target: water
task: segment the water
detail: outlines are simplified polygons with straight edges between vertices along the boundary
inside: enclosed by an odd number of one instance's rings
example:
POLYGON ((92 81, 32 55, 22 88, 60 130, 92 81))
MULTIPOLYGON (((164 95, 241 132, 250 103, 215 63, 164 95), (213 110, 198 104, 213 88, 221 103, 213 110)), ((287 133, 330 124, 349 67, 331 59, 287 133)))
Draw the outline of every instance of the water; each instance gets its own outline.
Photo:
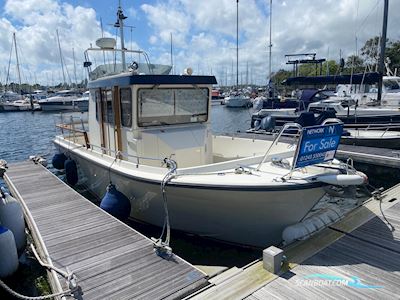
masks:
MULTIPOLYGON (((50 162, 52 157, 56 151, 52 141, 56 133, 55 126, 56 114, 45 112, 9 112, 11 113, 0 113, 0 159, 4 159, 8 162, 14 162, 26 160, 32 155, 39 155, 46 158, 50 162)), ((171 243, 174 253, 184 258, 194 264, 202 265, 237 266, 243 266, 247 264, 261 256, 261 251, 257 250, 232 246, 176 231, 172 231, 171 238, 171 243)), ((217 105, 212 107, 211 111, 212 129, 214 133, 234 133, 238 131, 243 131, 249 128, 251 112, 246 109, 231 109, 224 106, 217 105)), ((129 221, 129 225, 133 227, 144 234, 149 237, 159 237, 161 230, 160 228, 129 221)), ((95 199, 91 194, 84 193, 84 196, 97 203, 99 199, 95 199)), ((62 178, 62 173, 51 168, 49 169, 62 178)), ((5 184, 0 181, 0 185, 5 184)))

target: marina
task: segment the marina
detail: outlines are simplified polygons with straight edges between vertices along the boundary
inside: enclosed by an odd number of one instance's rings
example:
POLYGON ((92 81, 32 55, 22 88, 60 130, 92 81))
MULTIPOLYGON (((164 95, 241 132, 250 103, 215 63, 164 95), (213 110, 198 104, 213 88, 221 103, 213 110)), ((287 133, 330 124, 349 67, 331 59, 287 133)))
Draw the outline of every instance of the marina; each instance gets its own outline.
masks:
POLYGON ((201 299, 398 299, 400 275, 400 124, 400 37, 395 29, 400 3, 382 0, 376 3, 342 0, 310 3, 240 0, 218 3, 207 0, 201 5, 182 1, 163 3, 153 0, 135 4, 120 0, 112 4, 49 0, 45 3, 6 0, 1 6, 4 11, 0 20, 0 60, 5 66, 0 72, 0 299, 58 299, 201 299))

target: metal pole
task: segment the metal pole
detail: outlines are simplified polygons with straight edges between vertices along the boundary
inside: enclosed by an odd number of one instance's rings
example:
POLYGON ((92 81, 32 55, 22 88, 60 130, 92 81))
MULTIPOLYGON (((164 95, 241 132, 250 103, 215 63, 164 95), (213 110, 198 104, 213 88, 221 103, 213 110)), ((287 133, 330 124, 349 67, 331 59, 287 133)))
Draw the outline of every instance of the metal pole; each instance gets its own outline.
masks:
POLYGON ((238 64, 239 56, 239 0, 237 0, 237 24, 236 28, 237 38, 236 45, 237 43, 236 52, 236 72, 236 87, 238 90, 239 77, 239 73, 238 69, 239 63, 238 64))
POLYGON ((62 55, 60 43, 58 29, 56 29, 57 40, 59 49, 60 59, 62 70, 63 82, 62 86, 64 86, 66 82, 65 74, 64 69, 63 57, 62 55))
POLYGON ((272 57, 272 0, 270 0, 270 21, 269 42, 269 80, 271 80, 272 72, 272 61, 271 63, 272 57))
POLYGON ((17 69, 19 81, 19 88, 21 92, 21 87, 22 83, 21 82, 21 78, 19 65, 18 50, 17 52, 16 36, 14 32, 13 35, 14 43, 15 47, 16 61, 17 65, 17 69))
POLYGON ((172 31, 170 34, 170 58, 171 62, 172 74, 174 74, 173 56, 173 42, 172 31))
POLYGON ((126 18, 123 13, 121 6, 121 1, 119 1, 119 6, 117 14, 118 16, 118 22, 120 30, 121 48, 121 53, 122 65, 123 71, 126 70, 125 50, 124 41, 124 34, 123 29, 124 25, 123 24, 123 20, 126 19, 126 18))
POLYGON ((77 79, 76 66, 76 62, 74 48, 72 48, 73 57, 74 65, 74 73, 75 87, 77 87, 77 79))
POLYGON ((384 0, 384 8, 383 21, 382 30, 381 45, 378 70, 379 74, 378 93, 377 99, 379 104, 381 103, 382 95, 383 74, 384 70, 384 60, 385 56, 386 40, 387 31, 388 13, 389 0, 384 0))

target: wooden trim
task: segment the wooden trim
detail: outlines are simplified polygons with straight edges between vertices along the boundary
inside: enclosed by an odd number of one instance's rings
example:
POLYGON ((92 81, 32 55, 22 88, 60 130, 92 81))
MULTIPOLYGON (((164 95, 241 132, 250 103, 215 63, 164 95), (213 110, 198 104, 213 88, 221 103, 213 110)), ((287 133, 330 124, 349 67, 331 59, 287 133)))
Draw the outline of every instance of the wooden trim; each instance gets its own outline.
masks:
MULTIPOLYGON (((99 95, 101 97, 97 98, 96 96, 96 100, 98 105, 98 114, 99 112, 98 120, 100 124, 100 144, 103 149, 107 148, 106 147, 106 141, 105 134, 104 121, 105 123, 104 116, 105 110, 104 106, 105 106, 104 96, 103 94, 104 90, 100 89, 98 89, 99 95)), ((103 153, 105 153, 105 150, 102 150, 103 153)))
MULTIPOLYGON (((122 128, 121 121, 121 111, 120 94, 120 90, 118 86, 114 86, 113 89, 113 98, 114 116, 114 120, 115 126, 114 135, 115 139, 114 140, 117 152, 118 151, 123 151, 122 146, 122 141, 121 126, 122 128)), ((121 159, 121 155, 118 155, 118 158, 121 159)))

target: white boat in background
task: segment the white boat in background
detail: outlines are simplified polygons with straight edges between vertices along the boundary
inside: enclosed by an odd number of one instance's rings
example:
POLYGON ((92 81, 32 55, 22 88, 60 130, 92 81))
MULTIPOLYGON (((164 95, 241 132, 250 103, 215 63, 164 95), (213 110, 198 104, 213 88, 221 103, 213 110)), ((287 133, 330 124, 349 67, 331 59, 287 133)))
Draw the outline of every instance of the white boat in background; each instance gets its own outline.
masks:
MULTIPOLYGON (((324 187, 333 184, 346 186, 363 184, 366 177, 336 160, 318 165, 294 169, 294 159, 295 149, 284 143, 213 135, 211 131, 211 90, 216 81, 215 76, 167 75, 139 74, 133 70, 126 70, 119 75, 105 75, 88 83, 90 94, 88 120, 89 130, 61 124, 64 131, 53 140, 58 149, 76 162, 82 175, 81 184, 86 184, 97 196, 102 197, 111 181, 130 201, 132 207, 130 213, 132 218, 158 226, 170 226, 175 229, 228 242, 262 247, 281 242, 283 229, 302 220, 326 192, 324 187)), ((109 49, 104 48, 97 51, 122 51, 122 61, 127 50, 109 49)), ((121 28, 123 20, 119 19, 121 28)))
POLYGON ((77 100, 82 97, 82 92, 71 90, 63 90, 55 93, 55 95, 38 101, 40 106, 43 111, 80 111, 80 106, 85 107, 82 105, 85 100, 77 100))
POLYGON ((250 107, 252 105, 251 102, 250 97, 244 95, 239 93, 235 94, 232 94, 224 99, 225 104, 227 107, 236 108, 250 107))
POLYGON ((0 94, 0 103, 3 102, 10 101, 21 100, 23 97, 19 94, 12 91, 4 91, 4 92, 0 94))
POLYGON ((38 103, 32 102, 31 104, 31 101, 27 99, 22 99, 24 100, 20 100, 1 102, 0 105, 0 111, 6 112, 25 111, 35 111, 40 110, 40 106, 38 103))
POLYGON ((400 132, 397 130, 400 130, 400 125, 396 124, 377 124, 375 125, 371 125, 365 128, 346 128, 345 132, 341 139, 341 143, 344 144, 360 146, 391 149, 398 150, 400 149, 400 132))

